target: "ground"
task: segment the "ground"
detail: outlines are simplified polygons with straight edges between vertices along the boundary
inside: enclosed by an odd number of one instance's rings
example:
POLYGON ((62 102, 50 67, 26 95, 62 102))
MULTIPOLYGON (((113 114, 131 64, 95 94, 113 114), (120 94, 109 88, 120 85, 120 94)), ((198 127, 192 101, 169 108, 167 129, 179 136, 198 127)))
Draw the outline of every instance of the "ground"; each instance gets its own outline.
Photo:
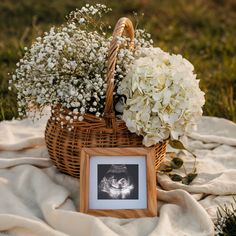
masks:
POLYGON ((236 20, 236 0, 194 0, 190 1, 186 0, 122 0, 118 1, 114 0, 89 1, 59 0, 42 0, 38 1, 30 0, 2 0, 0 3, 0 26, 1 30, 0 45, 0 120, 9 119, 13 117, 17 117, 16 94, 8 91, 8 81, 10 77, 7 73, 13 73, 17 62, 23 56, 23 49, 25 46, 29 47, 36 37, 46 31, 53 25, 58 25, 62 23, 69 11, 80 7, 86 3, 106 3, 109 7, 113 8, 113 12, 108 16, 107 20, 112 27, 120 16, 130 16, 134 21, 133 12, 144 13, 143 18, 139 21, 139 25, 144 28, 152 34, 155 44, 165 50, 174 53, 180 53, 194 64, 196 73, 201 81, 199 86, 206 92, 206 104, 204 108, 204 115, 223 117, 232 120, 236 122, 236 20))

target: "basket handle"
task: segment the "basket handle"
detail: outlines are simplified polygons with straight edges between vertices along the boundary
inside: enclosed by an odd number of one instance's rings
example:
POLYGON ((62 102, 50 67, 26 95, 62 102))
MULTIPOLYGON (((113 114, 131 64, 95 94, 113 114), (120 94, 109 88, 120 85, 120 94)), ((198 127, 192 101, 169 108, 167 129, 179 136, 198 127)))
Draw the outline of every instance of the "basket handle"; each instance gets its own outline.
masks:
POLYGON ((106 97, 105 102, 104 117, 106 121, 107 127, 114 127, 115 123, 115 115, 113 107, 113 100, 114 80, 115 68, 116 64, 118 51, 119 49, 119 45, 117 37, 122 36, 124 32, 126 32, 130 39, 129 48, 133 50, 134 44, 134 29, 131 20, 125 17, 121 17, 117 22, 113 32, 112 37, 113 37, 111 42, 108 54, 108 67, 107 80, 107 84, 106 97))

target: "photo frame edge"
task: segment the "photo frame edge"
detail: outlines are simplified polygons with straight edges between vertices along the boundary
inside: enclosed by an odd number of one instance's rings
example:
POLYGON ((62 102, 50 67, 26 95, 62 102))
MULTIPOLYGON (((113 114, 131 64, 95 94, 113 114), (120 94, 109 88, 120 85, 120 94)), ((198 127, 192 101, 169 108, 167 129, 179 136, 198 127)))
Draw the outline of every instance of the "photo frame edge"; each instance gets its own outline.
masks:
POLYGON ((147 208, 151 216, 157 216, 157 199, 156 180, 156 176, 155 165, 155 161, 154 148, 152 149, 150 149, 148 154, 147 157, 147 171, 147 175, 146 179, 147 183, 147 193, 149 193, 147 196, 147 208))
MULTIPOLYGON (((121 218, 129 218, 148 217, 152 217, 157 215, 157 210, 156 187, 156 180, 154 163, 153 148, 137 147, 131 147, 125 148, 84 148, 81 151, 81 158, 80 181, 80 187, 82 190, 82 186, 86 190, 82 192, 80 190, 80 212, 92 215, 99 216, 107 216, 121 218), (136 155, 146 155, 146 167, 147 195, 147 208, 143 209, 96 209, 89 209, 89 163, 91 155, 95 154, 98 155, 97 150, 99 154, 101 150, 103 153, 105 149, 108 149, 109 152, 115 149, 116 153, 114 156, 118 155, 118 153, 128 156, 127 154, 127 150, 130 150, 132 154, 129 156, 136 155), (150 189, 152 193, 154 191, 156 192, 153 194, 148 194, 150 189), (126 151, 125 154, 121 152, 126 151), (137 152, 141 150, 141 153, 137 152)), ((113 156, 110 154, 101 153, 102 155, 107 156, 113 156)))
POLYGON ((81 149, 80 164, 80 200, 80 204, 79 208, 80 212, 87 213, 89 209, 89 188, 89 161, 90 157, 86 151, 86 150, 81 149), (84 191, 81 191, 81 189, 84 189, 84 191))

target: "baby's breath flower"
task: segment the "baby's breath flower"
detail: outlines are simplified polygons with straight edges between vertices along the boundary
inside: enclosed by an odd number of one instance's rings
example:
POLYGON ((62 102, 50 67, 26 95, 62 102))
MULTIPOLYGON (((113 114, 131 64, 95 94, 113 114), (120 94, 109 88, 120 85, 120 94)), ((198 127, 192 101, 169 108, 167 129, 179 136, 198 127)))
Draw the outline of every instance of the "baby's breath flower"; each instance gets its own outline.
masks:
MULTIPOLYGON (((107 58, 111 40, 103 31, 103 24, 101 20, 102 15, 112 10, 101 4, 93 5, 87 4, 80 9, 74 11, 69 14, 67 22, 63 25, 59 27, 52 27, 49 31, 44 33, 41 37, 37 37, 33 45, 25 51, 24 57, 16 64, 17 68, 9 83, 9 90, 14 86, 18 93, 17 98, 19 110, 19 114, 25 115, 30 110, 29 105, 42 108, 51 104, 54 110, 59 104, 60 108, 60 113, 65 114, 65 109, 68 115, 61 115, 54 120, 64 127, 64 122, 70 125, 72 119, 82 121, 85 113, 91 113, 97 116, 101 116, 104 111, 105 97, 107 85, 106 81, 107 69, 107 58)), ((127 74, 128 65, 134 60, 135 51, 143 47, 151 47, 150 38, 148 34, 142 30, 135 30, 136 36, 135 41, 136 49, 132 51, 122 45, 118 55, 114 82, 114 96, 117 97, 117 90, 121 81, 127 74)), ((126 45, 130 40, 125 37, 119 37, 119 43, 126 45)))
POLYGON ((85 22, 85 19, 84 18, 80 18, 79 21, 80 25, 81 24, 85 22))

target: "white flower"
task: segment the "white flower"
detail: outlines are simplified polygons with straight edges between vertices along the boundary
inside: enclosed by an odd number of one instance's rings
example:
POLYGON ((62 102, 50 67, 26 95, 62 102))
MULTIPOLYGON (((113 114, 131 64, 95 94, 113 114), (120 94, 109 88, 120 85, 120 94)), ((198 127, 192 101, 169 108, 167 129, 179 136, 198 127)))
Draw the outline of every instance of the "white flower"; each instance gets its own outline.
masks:
POLYGON ((82 114, 85 112, 85 108, 83 107, 82 108, 81 106, 80 111, 82 114))
POLYGON ((80 18, 79 21, 80 25, 81 24, 85 22, 85 19, 84 18, 80 18))
MULTIPOLYGON (((12 77, 12 82, 10 87, 15 87, 17 94, 18 106, 22 108, 21 113, 26 113, 30 110, 30 106, 39 107, 41 111, 45 106, 51 105, 55 110, 58 105, 62 106, 60 112, 63 113, 68 110, 74 113, 69 117, 78 116, 81 121, 85 113, 91 113, 97 116, 101 116, 104 112, 107 83, 106 84, 108 51, 112 37, 108 37, 100 30, 104 24, 101 20, 102 15, 112 10, 101 4, 97 4, 93 6, 88 5, 70 13, 67 22, 59 27, 53 27, 41 37, 38 37, 35 42, 25 53, 24 57, 17 63, 17 67, 15 73, 12 77)), ((151 41, 144 30, 135 30, 135 50, 132 51, 123 46, 118 53, 114 82, 115 85, 114 96, 117 96, 117 88, 122 79, 126 76, 128 67, 134 58, 136 51, 143 47, 151 47, 151 41)), ((127 43, 127 37, 119 37, 123 43, 127 43)), ((61 117, 55 121, 59 123, 64 119, 61 117)), ((148 119, 145 116, 141 119, 148 119)))
POLYGON ((199 82, 193 72, 193 65, 180 55, 171 55, 163 51, 159 48, 143 48, 136 52, 136 58, 130 66, 127 74, 121 83, 117 93, 124 94, 127 98, 122 118, 130 131, 144 136, 143 145, 150 146, 169 138, 177 139, 196 123, 197 119, 202 115, 202 107, 205 101, 204 94, 199 87, 199 82))

